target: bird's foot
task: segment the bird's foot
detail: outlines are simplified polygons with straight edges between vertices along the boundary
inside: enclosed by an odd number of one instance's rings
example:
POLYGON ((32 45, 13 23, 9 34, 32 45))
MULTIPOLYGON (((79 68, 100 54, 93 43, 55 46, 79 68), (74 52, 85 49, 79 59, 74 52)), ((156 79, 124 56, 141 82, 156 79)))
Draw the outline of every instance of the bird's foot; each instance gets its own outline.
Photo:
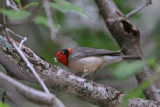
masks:
POLYGON ((81 77, 83 78, 89 75, 89 73, 84 73, 81 77))
POLYGON ((83 72, 79 72, 74 75, 81 77, 83 74, 83 72))
POLYGON ((89 80, 93 81, 95 77, 97 71, 95 71, 93 75, 92 77, 91 75, 91 78, 89 80))

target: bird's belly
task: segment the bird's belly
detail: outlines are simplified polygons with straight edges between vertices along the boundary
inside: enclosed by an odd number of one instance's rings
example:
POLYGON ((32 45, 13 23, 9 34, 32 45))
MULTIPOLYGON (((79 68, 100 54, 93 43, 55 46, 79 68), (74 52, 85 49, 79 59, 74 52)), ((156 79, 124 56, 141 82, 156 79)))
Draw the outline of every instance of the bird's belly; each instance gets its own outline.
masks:
POLYGON ((101 67, 103 62, 101 57, 84 57, 86 58, 82 58, 75 60, 70 60, 69 63, 68 67, 72 70, 74 71, 81 72, 87 71, 85 72, 90 73, 97 71, 96 70, 100 67, 101 67))

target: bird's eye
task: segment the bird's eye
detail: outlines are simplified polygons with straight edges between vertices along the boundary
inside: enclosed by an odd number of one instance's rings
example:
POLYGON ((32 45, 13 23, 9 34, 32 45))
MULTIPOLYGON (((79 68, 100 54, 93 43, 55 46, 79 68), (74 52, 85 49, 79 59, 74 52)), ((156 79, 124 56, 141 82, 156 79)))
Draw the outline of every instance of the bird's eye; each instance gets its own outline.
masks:
POLYGON ((63 54, 63 52, 59 53, 62 54, 63 54))

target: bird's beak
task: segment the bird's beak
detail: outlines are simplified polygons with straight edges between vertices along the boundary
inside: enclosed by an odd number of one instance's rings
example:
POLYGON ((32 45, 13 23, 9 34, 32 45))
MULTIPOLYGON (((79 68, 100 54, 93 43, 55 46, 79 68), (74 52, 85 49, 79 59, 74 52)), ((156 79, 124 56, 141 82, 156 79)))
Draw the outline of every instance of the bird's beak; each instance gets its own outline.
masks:
POLYGON ((57 60, 57 57, 55 57, 52 59, 55 63, 59 62, 57 60))

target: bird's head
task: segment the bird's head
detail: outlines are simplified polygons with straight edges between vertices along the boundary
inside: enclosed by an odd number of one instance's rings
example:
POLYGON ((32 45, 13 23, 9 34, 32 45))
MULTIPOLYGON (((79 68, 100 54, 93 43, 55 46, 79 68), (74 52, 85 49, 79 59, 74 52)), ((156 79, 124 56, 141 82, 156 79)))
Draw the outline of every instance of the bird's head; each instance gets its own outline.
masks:
POLYGON ((72 49, 70 48, 68 49, 64 49, 58 52, 57 52, 56 56, 55 56, 58 61, 63 64, 67 66, 68 64, 68 58, 71 53, 72 49))

